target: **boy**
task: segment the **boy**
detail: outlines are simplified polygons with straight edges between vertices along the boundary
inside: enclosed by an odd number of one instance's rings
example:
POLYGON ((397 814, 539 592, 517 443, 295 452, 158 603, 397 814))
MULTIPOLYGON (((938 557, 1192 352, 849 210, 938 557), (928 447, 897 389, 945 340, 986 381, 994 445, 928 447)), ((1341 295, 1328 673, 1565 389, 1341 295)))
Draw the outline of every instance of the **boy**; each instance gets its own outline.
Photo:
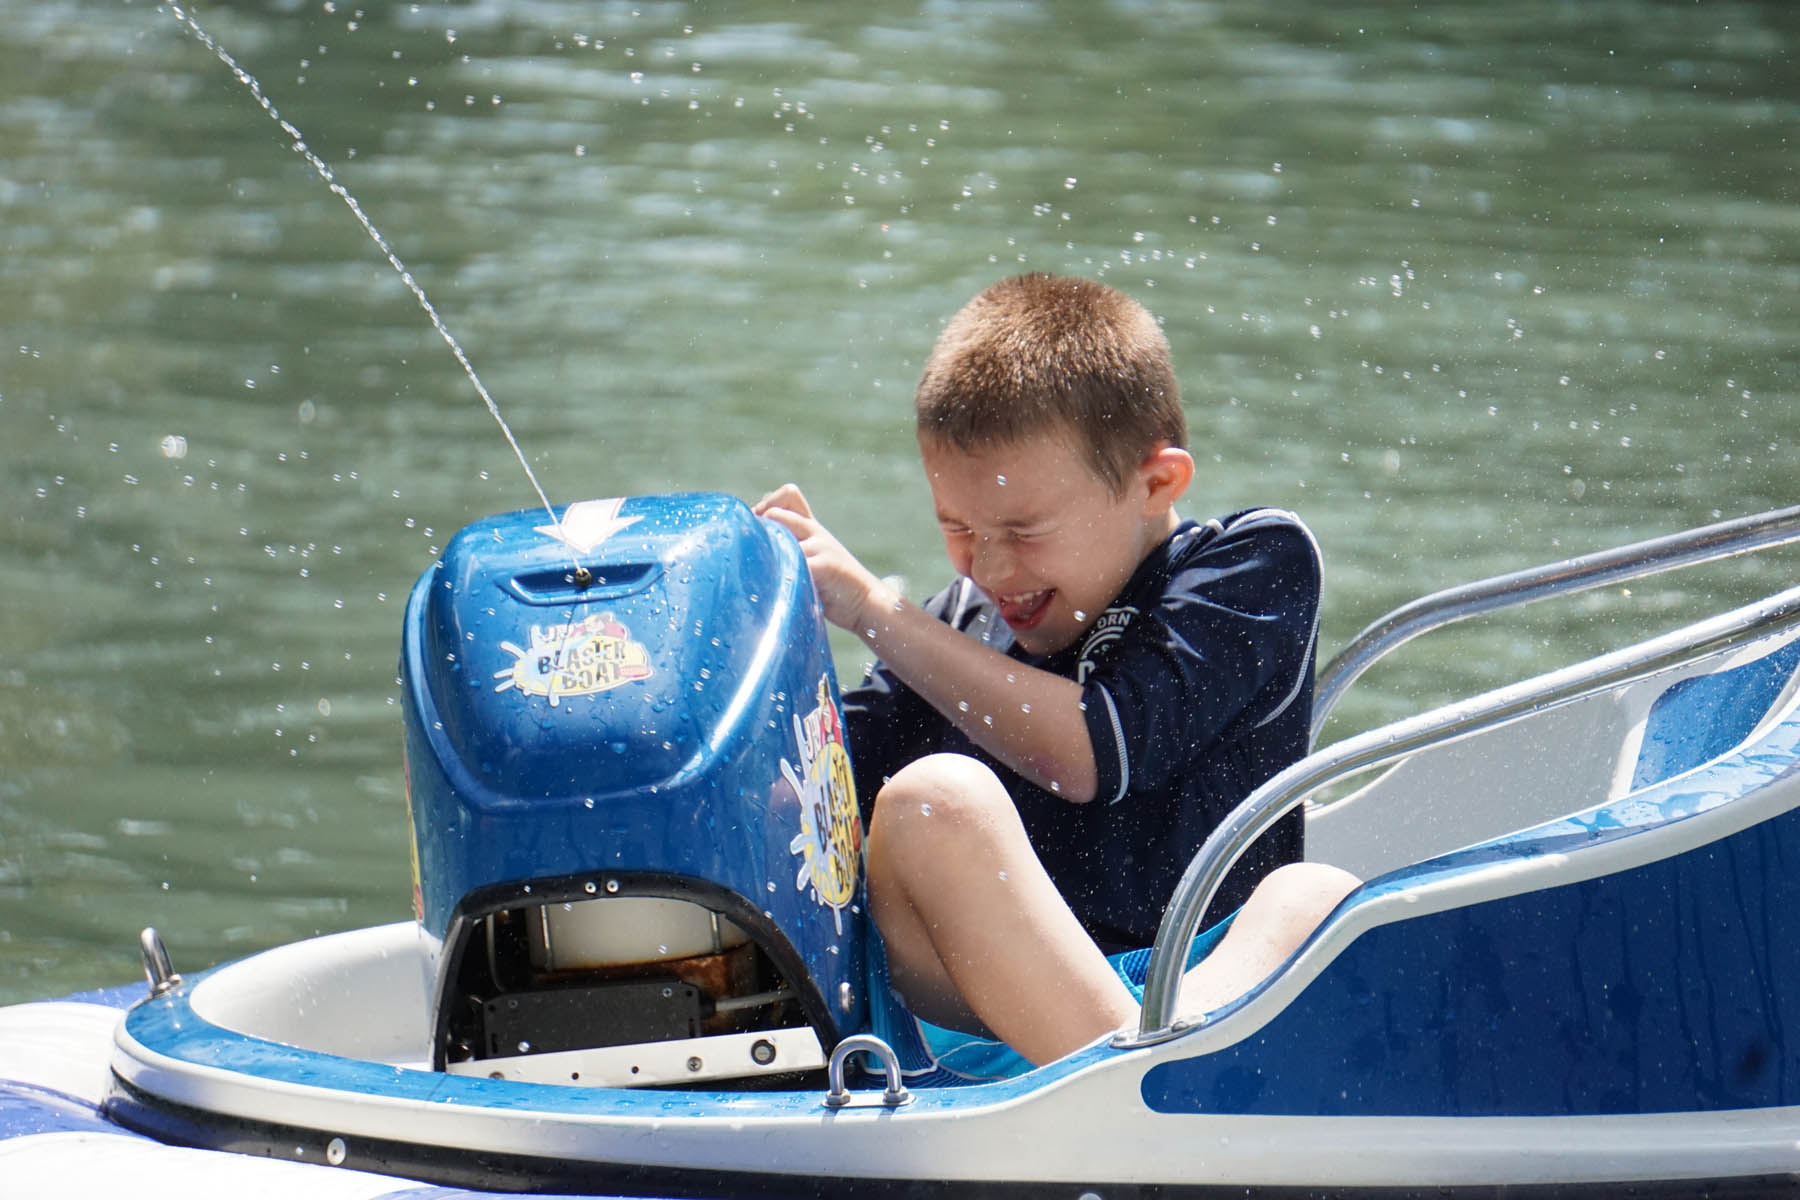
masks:
MULTIPOLYGON (((910 604, 870 573, 829 534, 791 483, 756 506, 799 538, 828 620, 858 635, 880 660, 844 705, 859 795, 874 798, 868 846, 869 895, 895 983, 917 1015, 951 1028, 989 1028, 1034 1062, 1048 1061, 1131 1019, 1134 1002, 1101 953, 1150 944, 1173 886, 1211 828, 1255 786, 1306 752, 1319 581, 1318 555, 1309 533, 1291 514, 1260 508, 1202 524, 1180 521, 1173 508, 1195 472, 1166 341, 1151 314, 1118 291, 1087 281, 1038 274, 1006 280, 983 291, 950 321, 926 365, 915 402, 920 451, 956 581, 921 607, 910 604)), ((1220 891, 1221 912, 1242 903, 1259 876, 1301 855, 1298 812, 1251 848, 1220 891)))

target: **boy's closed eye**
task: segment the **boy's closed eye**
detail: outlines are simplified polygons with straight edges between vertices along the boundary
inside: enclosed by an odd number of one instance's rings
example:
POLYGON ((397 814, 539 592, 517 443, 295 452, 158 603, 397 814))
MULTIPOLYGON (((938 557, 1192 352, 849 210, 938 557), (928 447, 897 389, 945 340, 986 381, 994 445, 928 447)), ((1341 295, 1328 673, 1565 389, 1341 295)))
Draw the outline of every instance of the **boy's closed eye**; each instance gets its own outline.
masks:
MULTIPOLYGON (((1002 540, 1016 542, 1028 542, 1042 539, 1051 535, 1055 530, 1047 525, 1030 525, 1026 526, 1005 526, 979 536, 985 541, 1002 540)), ((942 521, 939 526, 944 537, 954 539, 970 538, 978 536, 972 529, 955 522, 942 521)))

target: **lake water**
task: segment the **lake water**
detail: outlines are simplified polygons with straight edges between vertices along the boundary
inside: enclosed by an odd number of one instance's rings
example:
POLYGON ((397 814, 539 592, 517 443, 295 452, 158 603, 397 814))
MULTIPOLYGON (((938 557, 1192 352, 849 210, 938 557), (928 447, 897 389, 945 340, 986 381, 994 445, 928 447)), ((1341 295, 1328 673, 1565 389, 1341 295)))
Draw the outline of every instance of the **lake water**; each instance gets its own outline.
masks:
MULTIPOLYGON (((555 501, 704 487, 751 498, 793 477, 844 542, 924 595, 946 574, 908 430, 911 388, 940 323, 985 283, 1022 269, 1082 273, 1130 291, 1166 320, 1202 465, 1189 516, 1272 502, 1301 512, 1326 551, 1325 655, 1386 609, 1434 588, 1795 501, 1800 379, 1799 7, 1784 2, 1246 3, 570 3, 370 4, 236 0, 195 11, 371 214, 460 337, 555 501)), ((536 501, 496 426, 416 303, 349 214, 219 61, 148 0, 0 0, 0 1002, 131 979, 138 928, 155 923, 187 970, 309 934, 406 917, 409 881, 394 666, 404 594, 458 526, 536 501)), ((1793 581, 1795 557, 1773 554, 1556 603, 1421 641, 1351 694, 1332 730, 1344 733, 1654 633, 1793 581)))

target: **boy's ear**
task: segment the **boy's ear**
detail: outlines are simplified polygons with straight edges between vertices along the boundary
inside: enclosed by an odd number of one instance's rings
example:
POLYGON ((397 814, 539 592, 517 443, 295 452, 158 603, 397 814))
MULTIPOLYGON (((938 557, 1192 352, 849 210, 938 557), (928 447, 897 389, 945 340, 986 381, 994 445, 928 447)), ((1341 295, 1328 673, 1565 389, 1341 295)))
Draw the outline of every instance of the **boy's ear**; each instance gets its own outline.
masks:
POLYGON ((1163 444, 1147 455, 1138 468, 1139 477, 1146 489, 1145 510, 1147 515, 1158 516, 1168 511, 1183 494, 1193 479, 1195 469, 1192 457, 1184 448, 1163 444))

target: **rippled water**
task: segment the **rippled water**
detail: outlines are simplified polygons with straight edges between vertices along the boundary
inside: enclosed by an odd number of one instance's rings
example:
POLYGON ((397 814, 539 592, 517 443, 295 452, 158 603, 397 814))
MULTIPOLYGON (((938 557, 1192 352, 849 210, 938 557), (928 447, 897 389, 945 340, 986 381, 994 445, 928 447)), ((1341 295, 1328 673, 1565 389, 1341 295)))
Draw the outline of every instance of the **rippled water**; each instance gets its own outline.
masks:
MULTIPOLYGON (((1137 294, 1167 321, 1203 467, 1189 513, 1276 502, 1300 510, 1325 544, 1327 653, 1385 609, 1435 587, 1794 501, 1800 240, 1793 131, 1800 128, 1800 11, 1785 3, 1089 3, 356 5, 309 0, 194 9, 370 213, 463 341, 554 500, 708 487, 751 497, 792 476, 849 545, 923 594, 945 573, 907 431, 910 390, 940 321, 988 281, 1024 268, 1086 273, 1137 294)), ((452 532, 477 516, 536 503, 516 462, 455 361, 356 223, 223 66, 152 3, 0 1, 0 589, 0 1001, 130 978, 139 926, 158 924, 183 968, 324 930, 405 917, 409 888, 393 670, 402 596, 452 532)), ((1789 583, 1795 559, 1776 555, 1583 598, 1419 643, 1344 705, 1344 731, 1545 668, 1789 583)))

